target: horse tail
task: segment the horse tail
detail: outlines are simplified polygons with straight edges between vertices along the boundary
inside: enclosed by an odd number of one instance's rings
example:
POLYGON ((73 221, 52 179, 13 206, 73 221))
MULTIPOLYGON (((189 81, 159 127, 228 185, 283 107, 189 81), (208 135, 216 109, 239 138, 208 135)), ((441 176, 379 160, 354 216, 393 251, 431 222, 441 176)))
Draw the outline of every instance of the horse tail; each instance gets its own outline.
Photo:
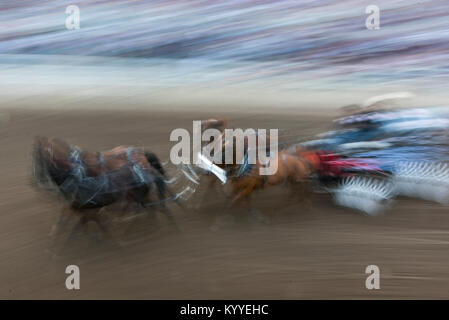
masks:
POLYGON ((166 178, 166 173, 159 159, 154 153, 145 151, 144 153, 147 160, 153 168, 155 168, 162 176, 162 177, 166 178))
POLYGON ((160 200, 166 200, 166 193, 168 193, 170 197, 181 209, 185 210, 184 206, 179 202, 177 193, 176 195, 167 184, 165 180, 167 177, 166 173, 158 157, 154 153, 150 152, 144 152, 146 158, 150 165, 154 168, 160 173, 161 177, 155 177, 155 182, 159 196, 160 200))

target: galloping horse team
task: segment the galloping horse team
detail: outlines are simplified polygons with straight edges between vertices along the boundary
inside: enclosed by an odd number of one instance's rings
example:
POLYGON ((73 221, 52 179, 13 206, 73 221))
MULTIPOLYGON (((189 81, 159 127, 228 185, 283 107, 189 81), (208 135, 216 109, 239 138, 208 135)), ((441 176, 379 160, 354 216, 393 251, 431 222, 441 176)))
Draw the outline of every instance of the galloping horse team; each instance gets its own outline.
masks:
MULTIPOLYGON (((56 191, 69 203, 70 211, 79 214, 80 218, 77 228, 81 227, 91 220, 96 222, 104 233, 108 235, 108 230, 97 214, 98 210, 111 205, 118 204, 125 210, 132 206, 138 208, 153 208, 166 214, 172 223, 176 226, 175 220, 166 204, 172 200, 180 204, 177 197, 167 184, 169 180, 162 164, 155 154, 144 149, 127 146, 119 146, 105 152, 91 152, 72 146, 65 142, 55 138, 37 137, 34 144, 33 159, 33 174, 36 185, 42 189, 56 191), (153 189, 157 194, 157 199, 152 199, 153 189)), ((278 163, 278 170, 273 175, 261 175, 259 169, 262 165, 257 158, 255 164, 237 164, 237 160, 230 164, 216 164, 225 171, 231 186, 231 199, 229 209, 241 204, 250 205, 250 198, 254 191, 281 184, 288 184, 302 196, 307 191, 310 178, 319 165, 319 158, 315 152, 306 151, 298 147, 287 150, 279 150, 275 159, 278 163)), ((226 119, 209 119, 202 122, 202 130, 213 128, 217 129, 224 135, 227 123, 226 119)), ((58 232, 67 221, 70 215, 62 216, 53 228, 53 232, 58 232)), ((210 187, 218 179, 212 175, 203 175, 210 180, 210 187)), ((221 148, 226 148, 225 141, 221 148)), ((248 148, 247 142, 244 148, 248 148)))
MULTIPOLYGON (((181 201, 185 194, 192 194, 203 179, 209 180, 205 188, 208 194, 218 179, 231 187, 224 212, 225 216, 234 215, 238 206, 246 208, 248 213, 253 213, 251 198, 255 191, 278 185, 286 185, 301 200, 307 199, 308 191, 323 191, 332 195, 335 203, 374 216, 389 207, 394 197, 401 196, 419 198, 449 206, 449 163, 448 159, 449 109, 440 107, 423 109, 389 109, 385 107, 391 99, 410 97, 401 92, 370 98, 363 106, 352 107, 348 114, 335 120, 338 129, 317 135, 317 139, 293 144, 283 149, 272 151, 269 139, 262 145, 257 137, 251 144, 248 135, 243 136, 244 142, 236 143, 237 136, 227 137, 227 119, 212 118, 201 122, 201 135, 209 136, 208 128, 216 133, 207 142, 214 154, 209 154, 213 160, 203 154, 198 155, 200 161, 194 165, 181 163, 173 177, 169 177, 164 166, 155 154, 141 148, 122 146, 103 152, 88 152, 58 139, 37 137, 34 144, 33 163, 34 180, 41 189, 57 191, 69 203, 70 213, 79 213, 80 219, 74 231, 86 225, 89 220, 95 221, 107 236, 109 231, 97 212, 112 205, 119 205, 124 212, 129 208, 146 209, 150 208, 163 212, 174 226, 179 229, 166 203, 173 202, 185 209, 181 201), (277 169, 266 175, 262 174, 267 165, 267 158, 275 163, 277 169), (172 190, 172 186, 179 182, 180 175, 186 179, 183 191, 172 190), (228 150, 232 151, 232 161, 227 161, 228 150), (236 150, 238 145, 245 150, 236 150), (256 157, 253 148, 258 149, 256 157)), ((62 216, 52 230, 57 233, 67 222, 69 218, 62 216)))
MULTIPOLYGON (((442 204, 449 204, 449 165, 447 161, 447 137, 449 130, 449 110, 439 108, 429 109, 383 109, 378 105, 395 98, 402 98, 398 93, 368 99, 365 108, 350 110, 350 114, 335 120, 340 129, 318 135, 316 140, 291 144, 286 148, 273 151, 268 137, 264 144, 257 139, 250 140, 246 134, 238 144, 234 135, 228 136, 227 119, 214 118, 201 121, 201 136, 210 136, 206 130, 211 129, 216 133, 207 141, 209 149, 220 154, 199 155, 200 162, 193 165, 180 163, 176 175, 169 177, 166 169, 155 154, 141 148, 126 146, 119 146, 111 150, 102 152, 89 152, 54 138, 37 137, 34 144, 33 163, 33 174, 36 185, 45 190, 52 190, 62 195, 69 205, 70 213, 79 213, 80 219, 76 228, 81 228, 91 220, 96 222, 107 236, 108 230, 97 212, 113 205, 119 205, 124 213, 131 207, 138 210, 153 209, 163 212, 175 227, 179 228, 167 204, 173 202, 185 209, 181 201, 183 194, 195 192, 201 180, 207 179, 205 191, 210 193, 217 180, 227 183, 231 188, 223 214, 228 216, 236 213, 236 207, 242 207, 252 214, 251 197, 256 191, 279 185, 286 185, 301 200, 307 199, 309 191, 323 191, 331 194, 337 204, 357 210, 369 215, 375 215, 387 208, 396 196, 416 197, 442 204), (171 187, 179 182, 180 175, 184 175, 186 183, 193 183, 192 187, 184 185, 181 193, 171 187), (262 174, 267 165, 266 158, 276 163, 276 169, 267 175, 262 174), (229 148, 232 152, 232 162, 227 157, 229 148), (245 150, 236 150, 238 145, 245 150)), ((52 230, 57 233, 67 223, 69 215, 61 217, 52 230)))

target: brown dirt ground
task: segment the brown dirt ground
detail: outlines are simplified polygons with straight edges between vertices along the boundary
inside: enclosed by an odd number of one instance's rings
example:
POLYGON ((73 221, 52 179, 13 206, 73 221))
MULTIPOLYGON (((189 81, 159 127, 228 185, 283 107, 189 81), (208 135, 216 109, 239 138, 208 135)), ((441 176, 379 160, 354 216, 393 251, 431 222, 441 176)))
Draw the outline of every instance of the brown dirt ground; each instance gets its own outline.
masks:
MULTIPOLYGON (((184 232, 176 233, 161 215, 156 220, 143 217, 122 236, 124 248, 120 250, 111 248, 107 244, 88 241, 86 235, 81 234, 55 259, 48 251, 52 240, 48 235, 64 204, 52 196, 37 192, 30 184, 31 145, 35 135, 55 136, 91 150, 105 150, 121 144, 148 146, 163 159, 167 159, 170 147, 169 134, 174 127, 191 128, 191 120, 215 116, 216 112, 173 112, 115 111, 10 110, 11 120, 0 127, 1 166, 0 221, 0 299, 71 299, 75 298, 94 299, 112 298, 137 299, 253 299, 355 298, 448 298, 449 280, 449 224, 448 209, 422 201, 401 199, 383 216, 370 218, 349 210, 335 207, 327 195, 314 195, 309 207, 288 198, 284 187, 262 190, 254 199, 257 209, 272 217, 271 224, 238 222, 232 229, 212 232, 209 227, 214 216, 223 210, 223 196, 217 187, 217 197, 212 197, 199 212, 192 209, 183 212, 171 206, 184 232), (65 288, 65 267, 70 264, 79 265, 81 272, 81 290, 71 292, 65 288), (381 290, 365 289, 365 267, 371 264, 379 266, 381 273, 381 290)), ((302 113, 269 114, 256 111, 252 113, 220 113, 227 116, 234 127, 280 128, 282 134, 296 132, 304 136, 327 129, 332 114, 324 116, 302 113)), ((122 233, 124 223, 113 227, 117 235, 122 233)), ((89 225, 89 231, 95 235, 95 226, 89 225)))

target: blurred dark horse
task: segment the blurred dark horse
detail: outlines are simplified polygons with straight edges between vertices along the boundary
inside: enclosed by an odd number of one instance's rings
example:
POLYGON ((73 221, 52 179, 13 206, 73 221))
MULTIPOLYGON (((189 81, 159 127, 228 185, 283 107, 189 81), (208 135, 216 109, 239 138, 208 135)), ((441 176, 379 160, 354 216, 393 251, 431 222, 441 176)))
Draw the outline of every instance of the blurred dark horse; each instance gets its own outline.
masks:
MULTIPOLYGON (((103 232, 109 236, 108 230, 97 215, 86 211, 90 209, 99 209, 119 202, 125 209, 132 205, 136 205, 140 208, 154 207, 165 213, 172 223, 176 226, 174 219, 165 204, 168 190, 165 184, 166 174, 157 156, 145 150, 128 146, 120 146, 104 152, 89 152, 70 145, 60 139, 41 137, 36 137, 34 142, 33 159, 33 173, 35 181, 40 188, 59 192, 69 204, 72 212, 80 212, 80 220, 75 229, 87 224, 89 220, 95 221, 103 232), (154 186, 157 191, 159 201, 151 203, 150 192, 154 186)), ((53 227, 53 232, 68 220, 61 215, 58 224, 53 227)))

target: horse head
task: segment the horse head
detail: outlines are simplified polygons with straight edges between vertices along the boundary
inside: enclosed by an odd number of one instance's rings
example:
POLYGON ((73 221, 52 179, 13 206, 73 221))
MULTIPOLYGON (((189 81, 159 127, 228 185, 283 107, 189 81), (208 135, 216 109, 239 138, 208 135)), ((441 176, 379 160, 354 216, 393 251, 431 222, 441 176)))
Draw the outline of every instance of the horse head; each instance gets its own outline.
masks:
POLYGON ((216 129, 220 131, 221 132, 223 132, 226 127, 227 127, 228 123, 227 119, 223 118, 209 118, 211 119, 203 120, 201 122, 201 132, 203 132, 208 129, 216 129))
POLYGON ((59 186, 65 179, 70 172, 71 168, 70 156, 71 154, 71 147, 64 141, 57 139, 37 136, 34 141, 33 160, 33 173, 35 181, 41 186, 48 189, 52 182, 59 186))

